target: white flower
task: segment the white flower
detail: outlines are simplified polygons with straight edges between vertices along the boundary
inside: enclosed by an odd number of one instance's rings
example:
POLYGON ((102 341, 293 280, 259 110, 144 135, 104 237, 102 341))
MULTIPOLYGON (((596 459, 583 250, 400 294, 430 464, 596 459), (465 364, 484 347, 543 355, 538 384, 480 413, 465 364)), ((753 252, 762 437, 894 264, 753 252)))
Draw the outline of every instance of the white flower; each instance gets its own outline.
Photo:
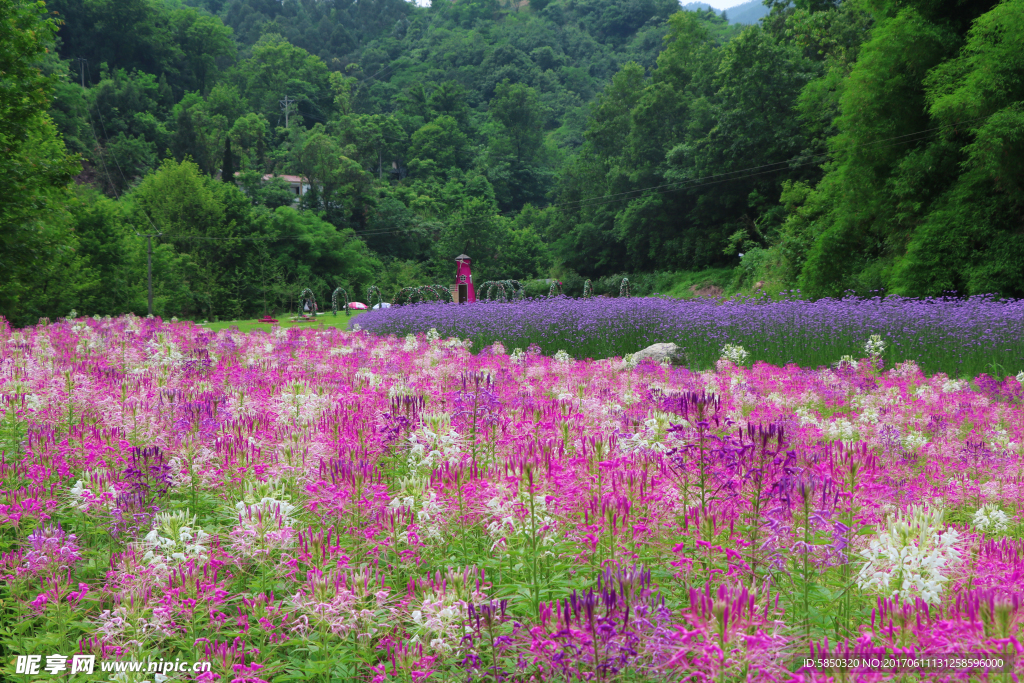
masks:
POLYGON ((498 355, 503 355, 507 352, 504 346, 500 341, 495 341, 491 346, 493 354, 498 355))
POLYGON ((944 393, 949 393, 963 390, 967 384, 960 380, 947 380, 943 383, 941 388, 944 393))
POLYGON ((720 353, 720 359, 727 360, 737 365, 743 364, 749 356, 749 353, 742 346, 738 345, 726 344, 722 349, 720 353))
POLYGON ((426 341, 429 343, 433 343, 440 340, 441 336, 436 329, 432 327, 426 334, 426 341))
POLYGON ((195 527, 196 517, 187 510, 175 512, 160 512, 155 515, 153 528, 147 533, 142 544, 147 550, 142 558, 144 562, 164 570, 169 569, 169 560, 184 563, 191 557, 198 558, 206 558, 210 536, 204 531, 195 527))
POLYGON ((510 356, 510 361, 513 363, 520 364, 524 362, 526 357, 526 353, 520 347, 516 347, 510 356))
POLYGON ((845 368, 855 368, 858 364, 852 355, 843 355, 837 364, 838 368, 842 369, 845 368))
POLYGON ((464 349, 468 350, 473 344, 472 340, 462 340, 456 337, 448 339, 441 344, 442 348, 453 349, 464 349))
POLYGON ((874 334, 876 335, 871 335, 868 341, 865 345, 865 351, 867 355, 873 358, 880 357, 884 352, 887 346, 886 342, 882 340, 880 335, 874 334))
POLYGON ((1016 375, 1016 378, 1019 383, 1024 384, 1024 371, 1022 371, 1016 375))
POLYGON ((572 361, 572 357, 564 350, 560 349, 554 354, 553 358, 556 362, 563 363, 568 363, 572 361))
POLYGON ((928 442, 927 438, 920 434, 910 433, 903 437, 902 442, 903 447, 909 451, 915 451, 928 442))
POLYGON ((833 441, 852 441, 856 435, 856 431, 854 426, 848 419, 840 418, 835 421, 826 425, 824 429, 826 437, 833 441))
POLYGON ((382 378, 366 368, 362 368, 355 374, 354 378, 357 383, 360 380, 365 380, 370 388, 375 388, 381 386, 383 382, 382 378))
POLYGON ((354 332, 358 332, 362 330, 362 329, 361 325, 357 323, 353 325, 352 330, 354 332))
POLYGON ((881 591, 891 597, 906 600, 917 596, 929 604, 939 604, 941 590, 948 579, 944 572, 960 559, 959 532, 941 525, 944 513, 941 507, 912 506, 906 513, 887 518, 885 530, 860 553, 865 562, 857 577, 857 584, 860 589, 881 591))
POLYGON ((623 366, 628 369, 633 369, 639 364, 639 360, 636 356, 636 354, 631 353, 627 354, 623 357, 623 366))
POLYGON ((860 413, 859 420, 871 424, 877 424, 879 420, 879 414, 877 409, 871 408, 870 407, 865 409, 860 413))
POLYGON ((908 378, 917 376, 921 374, 921 370, 915 361, 909 360, 897 364, 890 373, 892 376, 908 378))
POLYGON ((411 333, 405 336, 403 350, 406 351, 415 351, 418 347, 418 342, 415 336, 411 333))
POLYGON ((794 411, 802 426, 808 425, 810 424, 820 426, 818 419, 812 415, 810 410, 805 407, 799 407, 794 411))
POLYGON ((999 534, 1006 531, 1008 526, 1009 518, 1005 513, 991 504, 986 504, 977 510, 974 515, 972 522, 975 527, 980 531, 993 534, 999 534))

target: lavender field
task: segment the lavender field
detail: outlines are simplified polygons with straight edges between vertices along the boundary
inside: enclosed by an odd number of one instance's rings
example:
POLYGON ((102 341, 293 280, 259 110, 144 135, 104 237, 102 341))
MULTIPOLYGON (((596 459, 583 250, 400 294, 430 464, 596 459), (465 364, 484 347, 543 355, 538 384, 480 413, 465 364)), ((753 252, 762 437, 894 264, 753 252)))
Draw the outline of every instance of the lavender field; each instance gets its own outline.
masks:
POLYGON ((244 333, 131 317, 74 320, 17 330, 0 321, 0 562, 4 680, 269 682, 578 681, 1017 681, 1023 673, 1024 611, 1024 414, 1020 368, 1006 366, 1020 359, 1020 305, 976 300, 970 320, 953 301, 891 311, 885 303, 721 307, 682 327, 669 302, 586 302, 570 307, 563 301, 454 307, 413 306, 360 316, 361 332, 291 328, 244 333), (621 360, 667 330, 690 339, 691 369, 621 360), (115 663, 150 659, 209 662, 209 672, 106 672, 115 663), (77 654, 95 657, 95 672, 73 672, 67 664, 77 654), (814 659, 858 661, 847 670, 814 659), (41 656, 37 673, 28 672, 27 656, 41 656), (928 658, 925 669, 905 662, 912 656, 928 658), (790 358, 785 344, 803 339, 790 358))
POLYGON ((500 341, 509 349, 537 344, 546 356, 563 350, 578 359, 624 356, 656 343, 673 342, 686 349, 694 368, 712 369, 724 344, 740 344, 756 359, 778 365, 795 363, 805 368, 831 364, 845 355, 863 354, 865 340, 877 333, 889 341, 883 360, 890 364, 913 359, 926 373, 943 372, 958 378, 1015 373, 1024 365, 1024 300, 1000 300, 985 296, 968 298, 904 299, 896 296, 883 299, 758 300, 730 301, 647 298, 536 299, 511 303, 483 302, 470 306, 425 303, 369 312, 352 323, 375 334, 423 334, 433 327, 442 335, 471 339, 476 350, 500 341))

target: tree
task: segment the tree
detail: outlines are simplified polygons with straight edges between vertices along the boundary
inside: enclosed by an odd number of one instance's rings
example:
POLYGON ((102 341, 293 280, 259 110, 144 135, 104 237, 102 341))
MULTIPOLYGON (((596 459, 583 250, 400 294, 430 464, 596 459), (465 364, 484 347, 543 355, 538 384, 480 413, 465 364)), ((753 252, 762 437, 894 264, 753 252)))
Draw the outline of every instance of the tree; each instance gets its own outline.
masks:
POLYGON ((231 138, 229 134, 225 139, 225 147, 222 168, 222 174, 221 179, 225 182, 234 183, 235 181, 234 161, 231 148, 231 138))
POLYGON ((365 206, 371 206, 375 203, 371 188, 372 178, 356 162, 346 155, 333 137, 329 135, 321 124, 316 124, 302 142, 297 157, 297 161, 304 177, 308 179, 310 187, 302 199, 304 207, 323 213, 326 220, 339 227, 362 223, 362 217, 357 211, 365 206))
POLYGON ((66 214, 67 185, 80 166, 76 158, 69 156, 47 112, 57 78, 44 76, 38 64, 52 42, 57 26, 47 15, 43 4, 21 0, 0 0, 0 175, 4 188, 0 195, 0 310, 17 323, 29 322, 34 313, 47 314, 56 312, 61 289, 67 288, 77 263, 74 235, 70 233, 66 214))
POLYGON ((241 264, 241 243, 236 239, 249 220, 250 204, 234 184, 216 182, 192 161, 177 162, 167 159, 156 172, 146 177, 130 195, 134 223, 147 226, 162 233, 161 242, 171 242, 179 253, 188 255, 187 268, 182 274, 192 299, 184 313, 211 318, 225 312, 226 303, 230 297, 230 277, 235 267, 241 264))
POLYGON ((218 17, 204 14, 193 8, 187 7, 173 11, 170 20, 176 40, 184 54, 188 70, 191 74, 193 88, 204 95, 207 91, 209 78, 215 70, 219 59, 230 60, 234 58, 236 49, 232 36, 232 29, 224 25, 218 17))
POLYGON ((350 228, 341 230, 308 211, 301 212, 289 207, 281 207, 272 212, 257 214, 252 235, 266 240, 267 248, 284 280, 296 287, 310 287, 327 295, 336 287, 341 286, 351 291, 364 289, 374 282, 382 265, 350 228))
POLYGON ((235 120, 228 134, 234 149, 237 149, 241 168, 246 170, 253 169, 263 171, 265 163, 265 155, 269 125, 267 120, 262 114, 250 113, 235 120))
POLYGON ((226 117, 209 113, 207 102, 196 93, 189 93, 175 106, 172 115, 175 129, 171 139, 171 151, 180 162, 190 157, 207 175, 214 175, 223 158, 222 153, 228 125, 226 117))
POLYGON ((998 5, 975 22, 960 55, 932 69, 925 80, 925 95, 933 121, 946 129, 919 158, 902 164, 896 192, 905 205, 925 203, 928 212, 915 212, 921 223, 915 227, 904 257, 897 262, 892 278, 895 291, 918 296, 952 290, 965 294, 996 292, 1015 297, 1024 296, 1024 238, 1021 234, 1021 217, 1024 204, 1024 85, 1020 78, 1024 65, 1020 39, 1024 34, 1024 0, 1009 0, 998 5), (912 187, 923 183, 932 188, 933 202, 912 187))
POLYGON ((543 156, 543 141, 544 117, 536 90, 521 83, 512 84, 507 78, 498 85, 488 107, 493 134, 489 146, 489 161, 488 176, 496 187, 501 207, 505 210, 517 210, 530 201, 542 201, 545 194, 545 187, 551 174, 543 156))
POLYGON ((423 161, 432 161, 436 169, 442 171, 452 168, 463 168, 468 160, 468 138, 459 128, 458 123, 452 116, 441 116, 417 130, 412 137, 412 147, 410 153, 413 159, 409 165, 415 169, 423 165, 423 161))
MULTIPOLYGON (((275 121, 283 116, 279 102, 287 96, 293 99, 301 99, 309 112, 314 115, 323 115, 317 104, 323 94, 332 92, 328 67, 322 60, 303 49, 293 45, 279 34, 267 33, 251 48, 251 57, 239 64, 237 69, 232 71, 232 77, 246 97, 252 110, 263 114, 268 120, 275 121)), ((291 106, 291 116, 295 117, 299 115, 298 103, 291 106)), ((325 98, 325 102, 333 101, 325 98)))
POLYGON ((810 225, 812 243, 800 274, 800 288, 817 295, 840 295, 845 289, 870 290, 886 286, 894 258, 906 247, 909 224, 900 225, 891 193, 887 191, 907 154, 921 151, 927 145, 917 132, 932 127, 926 110, 924 80, 927 73, 947 56, 954 39, 948 29, 925 20, 916 10, 909 8, 878 26, 862 49, 840 96, 840 114, 836 122, 839 133, 828 142, 835 161, 818 188, 827 195, 828 210, 810 225), (893 140, 903 140, 902 145, 885 144, 893 140))

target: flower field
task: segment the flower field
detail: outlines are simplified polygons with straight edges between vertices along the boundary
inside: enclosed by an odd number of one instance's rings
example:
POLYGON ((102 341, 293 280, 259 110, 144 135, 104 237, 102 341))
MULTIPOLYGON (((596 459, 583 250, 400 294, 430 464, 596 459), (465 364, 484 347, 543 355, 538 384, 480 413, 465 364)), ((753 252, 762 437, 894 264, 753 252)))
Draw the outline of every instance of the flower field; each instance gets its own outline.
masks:
POLYGON ((471 339, 476 350, 500 340, 509 349, 537 344, 545 355, 552 355, 561 349, 578 359, 623 356, 659 342, 674 342, 685 349, 693 367, 712 369, 724 344, 740 344, 751 354, 752 360, 783 366, 792 362, 806 368, 832 364, 844 355, 863 354, 866 338, 879 333, 889 344, 883 360, 889 365, 912 359, 927 373, 943 372, 955 378, 1016 373, 1024 356, 1024 300, 998 300, 984 295, 967 299, 941 298, 920 300, 891 297, 880 299, 761 300, 729 301, 644 298, 535 299, 512 303, 480 302, 470 306, 424 303, 370 312, 351 323, 376 334, 423 334, 433 327, 444 336, 471 339))
POLYGON ((208 682, 637 681, 1019 680, 1024 629, 1024 416, 1020 378, 926 376, 914 361, 884 364, 895 343, 866 334, 836 370, 770 366, 739 338, 710 370, 543 356, 535 346, 511 354, 499 343, 482 350, 434 332, 404 337, 297 328, 248 333, 125 317, 68 321, 17 331, 0 322, 0 538, 2 679, 6 681, 197 680, 208 682), (100 672, 107 663, 150 659, 210 662, 207 673, 100 672), (891 657, 929 657, 928 670, 884 668, 891 657), (95 655, 95 673, 71 673, 61 658, 95 655), (1003 663, 989 668, 935 660, 943 656, 1003 663), (820 658, 860 662, 849 672, 812 660, 820 658), (30 654, 43 657, 37 674, 18 670, 30 654))

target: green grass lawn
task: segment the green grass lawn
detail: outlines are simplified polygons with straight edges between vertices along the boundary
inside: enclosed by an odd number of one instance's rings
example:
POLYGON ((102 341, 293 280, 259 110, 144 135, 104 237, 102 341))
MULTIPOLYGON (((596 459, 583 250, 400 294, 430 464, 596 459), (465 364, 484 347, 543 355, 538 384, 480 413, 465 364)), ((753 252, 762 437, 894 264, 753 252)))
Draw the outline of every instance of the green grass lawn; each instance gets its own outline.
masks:
MULTIPOLYGON (((337 327, 346 330, 349 321, 365 311, 352 311, 350 316, 346 316, 344 312, 339 312, 336 316, 329 312, 317 316, 315 321, 307 321, 303 322, 290 320, 295 314, 283 314, 278 317, 279 325, 284 328, 299 326, 316 328, 321 326, 328 327, 337 327)), ((218 331, 235 327, 242 332, 248 332, 258 329, 269 330, 275 325, 266 323, 259 323, 257 319, 243 320, 212 322, 200 325, 203 327, 214 331, 218 331)))

